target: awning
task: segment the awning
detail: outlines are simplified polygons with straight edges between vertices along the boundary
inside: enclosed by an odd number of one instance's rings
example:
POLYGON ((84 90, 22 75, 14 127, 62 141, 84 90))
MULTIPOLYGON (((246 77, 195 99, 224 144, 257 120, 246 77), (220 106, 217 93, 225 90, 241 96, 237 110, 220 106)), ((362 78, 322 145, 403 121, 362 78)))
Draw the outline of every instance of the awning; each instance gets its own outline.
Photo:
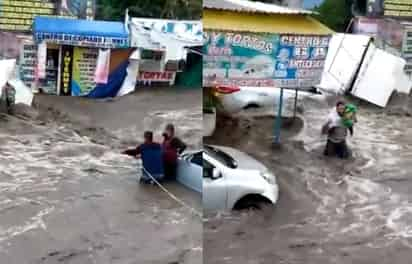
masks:
POLYGON ((61 18, 45 17, 35 17, 33 26, 34 38, 37 43, 44 42, 65 45, 105 48, 126 48, 129 46, 128 33, 124 24, 120 22, 102 21, 81 20, 61 18))

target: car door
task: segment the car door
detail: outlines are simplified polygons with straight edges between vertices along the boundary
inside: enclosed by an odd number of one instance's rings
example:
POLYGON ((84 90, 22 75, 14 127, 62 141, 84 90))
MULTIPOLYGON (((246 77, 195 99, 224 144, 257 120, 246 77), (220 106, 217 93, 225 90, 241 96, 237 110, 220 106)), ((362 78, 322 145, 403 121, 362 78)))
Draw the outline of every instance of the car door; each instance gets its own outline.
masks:
POLYGON ((225 210, 227 207, 227 188, 224 176, 223 172, 220 177, 215 179, 212 177, 214 168, 216 170, 216 161, 209 159, 207 155, 203 152, 203 205, 204 209, 211 210, 225 210))
POLYGON ((200 155, 200 161, 202 156, 202 155, 201 151, 196 153, 184 156, 178 161, 177 176, 177 181, 188 188, 201 194, 203 190, 202 185, 202 173, 203 175, 202 167, 200 166, 198 161, 200 155))

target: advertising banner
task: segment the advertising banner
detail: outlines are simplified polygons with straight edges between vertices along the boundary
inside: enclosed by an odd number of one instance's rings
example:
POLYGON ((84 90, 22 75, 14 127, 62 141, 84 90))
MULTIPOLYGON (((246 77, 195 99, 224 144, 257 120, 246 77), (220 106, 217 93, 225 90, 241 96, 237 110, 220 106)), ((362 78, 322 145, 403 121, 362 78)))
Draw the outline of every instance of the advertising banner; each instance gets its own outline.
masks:
POLYGON ((67 46, 63 46, 62 49, 62 62, 61 69, 62 67, 61 74, 61 89, 60 94, 68 96, 71 95, 71 80, 72 76, 73 58, 73 47, 67 46))
POLYGON ((0 0, 0 31, 13 31, 26 32, 30 31, 33 22, 33 18, 37 15, 41 15, 45 16, 50 15, 56 15, 56 1, 48 0, 0 0))
POLYGON ((330 36, 312 36, 265 34, 255 34, 224 32, 207 32, 205 35, 205 40, 203 66, 204 86, 224 85, 247 86, 277 87, 290 88, 306 88, 319 84, 323 70, 330 40, 330 36))
POLYGON ((28 42, 23 43, 22 48, 21 46, 20 63, 19 67, 20 69, 20 76, 21 80, 25 83, 26 86, 31 87, 32 87, 35 80, 36 56, 37 58, 37 45, 36 45, 32 42, 26 41, 28 42))
POLYGON ((98 55, 98 49, 83 48, 75 47, 73 55, 73 67, 71 87, 71 94, 74 96, 84 96, 89 94, 89 92, 95 88, 96 84, 94 80, 96 67, 96 63, 98 55))
POLYGON ((384 3, 384 14, 385 16, 398 17, 412 17, 412 1, 410 0, 385 0, 384 3))

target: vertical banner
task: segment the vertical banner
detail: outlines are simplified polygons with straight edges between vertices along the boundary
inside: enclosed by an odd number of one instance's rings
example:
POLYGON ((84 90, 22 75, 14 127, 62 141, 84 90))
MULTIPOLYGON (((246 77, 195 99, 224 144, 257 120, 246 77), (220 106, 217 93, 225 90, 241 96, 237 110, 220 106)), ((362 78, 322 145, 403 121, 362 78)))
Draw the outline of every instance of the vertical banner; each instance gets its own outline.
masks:
POLYGON ((47 51, 47 43, 43 42, 42 43, 38 45, 37 56, 37 69, 36 74, 37 72, 36 78, 37 80, 46 78, 46 69, 47 51))
POLYGON ((74 47, 73 64, 73 69, 71 87, 71 94, 74 96, 84 96, 89 94, 91 90, 95 88, 96 84, 94 79, 95 75, 96 67, 96 63, 98 54, 98 50, 91 48, 86 48, 74 47))
POLYGON ((60 91, 61 95, 65 95, 66 96, 71 95, 71 82, 72 76, 73 56, 73 47, 67 46, 62 46, 62 51, 61 72, 61 87, 60 91))
POLYGON ((110 49, 104 50, 100 49, 98 55, 97 64, 95 74, 95 82, 99 84, 107 84, 109 76, 110 64, 110 58, 111 54, 110 49))

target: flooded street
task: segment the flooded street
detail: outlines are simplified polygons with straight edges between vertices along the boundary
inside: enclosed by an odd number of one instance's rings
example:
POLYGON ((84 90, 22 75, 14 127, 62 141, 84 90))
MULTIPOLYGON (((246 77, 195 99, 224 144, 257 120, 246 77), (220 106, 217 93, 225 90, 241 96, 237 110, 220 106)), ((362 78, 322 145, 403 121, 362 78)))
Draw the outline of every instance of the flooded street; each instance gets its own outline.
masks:
POLYGON ((225 121, 221 125, 221 131, 205 142, 236 147, 248 153, 264 163, 276 174, 280 188, 280 199, 275 207, 256 212, 226 213, 208 213, 205 220, 204 232, 204 256, 207 264, 228 263, 263 264, 282 263, 338 264, 355 263, 408 263, 411 257, 412 237, 412 177, 410 173, 412 166, 410 162, 412 155, 412 119, 405 115, 393 115, 366 104, 361 104, 358 123, 353 137, 348 139, 354 154, 354 159, 347 161, 325 158, 322 154, 325 140, 320 134, 320 128, 332 106, 323 101, 307 100, 304 105, 304 113, 301 117, 305 125, 299 134, 295 127, 301 124, 286 127, 283 133, 283 146, 280 150, 272 148, 270 138, 273 131, 273 119, 269 122, 269 117, 244 119, 237 123, 225 121), (236 135, 232 137, 224 126, 237 125, 236 135))
MULTIPOLYGON (((160 133, 166 123, 173 122, 177 128, 177 134, 192 148, 200 147, 202 134, 201 91, 176 89, 141 92, 112 101, 95 101, 72 97, 37 96, 36 100, 37 110, 26 110, 17 117, 0 116, 0 258, 2 263, 14 264, 89 263, 144 263, 163 264, 202 263, 202 220, 174 201, 156 186, 142 186, 137 182, 140 175, 140 162, 119 154, 124 148, 133 147, 142 140, 143 130, 152 129, 156 132, 156 139, 160 140, 160 133)), ((201 212, 201 200, 199 196, 177 184, 170 183, 165 186, 189 205, 201 212)))

